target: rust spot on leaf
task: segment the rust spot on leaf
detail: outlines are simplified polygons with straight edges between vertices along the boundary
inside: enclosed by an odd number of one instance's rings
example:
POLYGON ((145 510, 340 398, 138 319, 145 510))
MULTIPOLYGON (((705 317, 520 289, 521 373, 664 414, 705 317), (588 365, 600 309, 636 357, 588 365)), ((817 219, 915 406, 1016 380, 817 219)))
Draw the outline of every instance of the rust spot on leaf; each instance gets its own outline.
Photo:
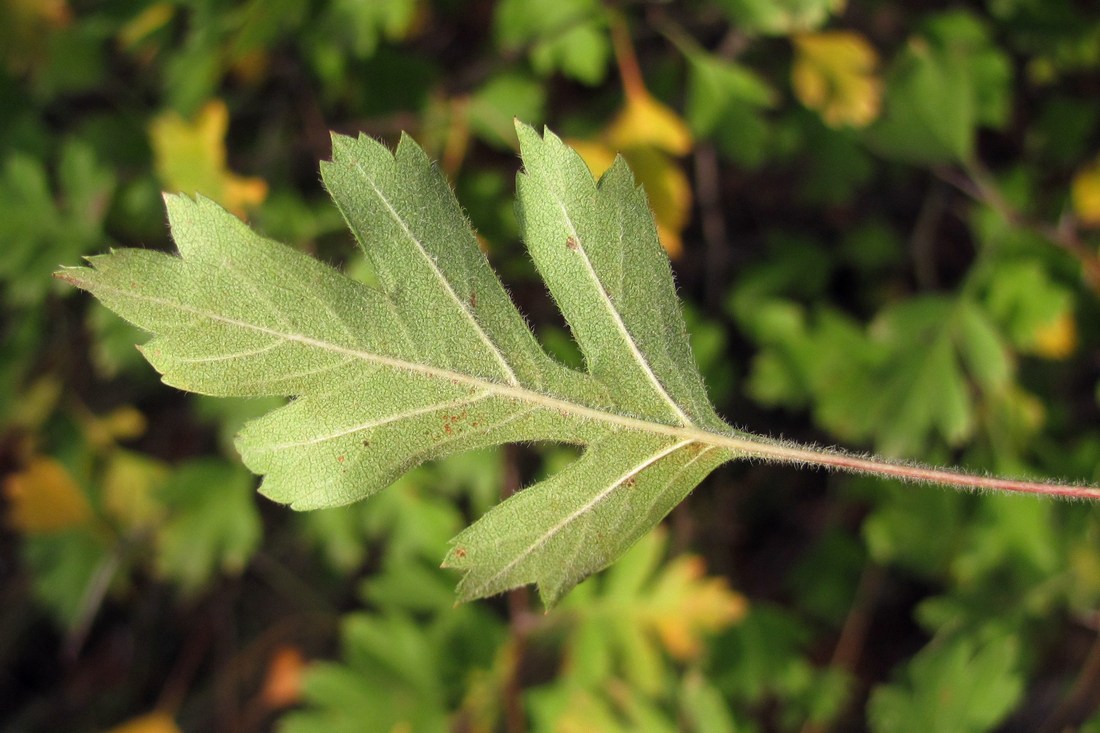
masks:
POLYGON ((578 243, 576 239, 572 236, 568 236, 566 240, 566 247, 570 250, 575 252, 578 248, 578 243))
POLYGON ((342 463, 346 460, 344 455, 339 455, 341 456, 337 456, 337 462, 342 463))

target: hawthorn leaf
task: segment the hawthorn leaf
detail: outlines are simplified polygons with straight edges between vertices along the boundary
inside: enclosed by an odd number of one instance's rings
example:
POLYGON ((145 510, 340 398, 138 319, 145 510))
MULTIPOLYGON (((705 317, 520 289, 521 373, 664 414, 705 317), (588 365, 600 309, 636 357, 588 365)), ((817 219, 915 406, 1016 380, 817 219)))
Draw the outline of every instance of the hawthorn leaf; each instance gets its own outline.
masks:
POLYGON ((528 250, 584 356, 585 369, 570 369, 546 355, 491 268, 445 178, 413 140, 404 135, 394 152, 368 137, 333 136, 333 160, 322 164, 322 178, 374 271, 378 287, 368 286, 292 249, 263 237, 208 199, 169 195, 165 200, 179 256, 129 248, 89 258, 89 267, 63 269, 56 276, 90 292, 124 318, 155 335, 141 350, 170 386, 214 396, 291 396, 292 402, 246 424, 236 442, 245 465, 263 477, 261 492, 298 510, 337 506, 370 496, 425 460, 508 442, 565 442, 585 447, 580 458, 555 475, 496 506, 456 538, 443 564, 464 571, 457 593, 463 601, 534 582, 549 606, 583 578, 613 562, 722 462, 745 456, 983 488, 1093 496, 1095 490, 986 478, 793 445, 731 429, 713 410, 692 356, 669 265, 644 194, 620 157, 597 182, 579 156, 552 133, 517 124, 524 169, 517 182, 518 210, 528 250))

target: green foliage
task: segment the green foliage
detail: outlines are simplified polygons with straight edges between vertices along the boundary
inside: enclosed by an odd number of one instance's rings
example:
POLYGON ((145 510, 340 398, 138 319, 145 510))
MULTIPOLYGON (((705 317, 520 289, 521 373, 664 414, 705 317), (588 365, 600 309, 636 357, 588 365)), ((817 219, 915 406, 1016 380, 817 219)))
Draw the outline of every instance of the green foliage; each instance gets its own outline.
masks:
MULTIPOLYGON (((1095 609, 1100 601, 1100 516, 1091 505, 977 495, 735 462, 716 471, 656 535, 644 534, 611 568, 574 589, 550 613, 530 609, 524 589, 487 602, 454 607, 454 572, 438 567, 456 533, 483 515, 512 537, 541 518, 507 496, 526 484, 554 488, 577 470, 611 471, 592 451, 547 442, 453 453, 417 466, 393 466, 394 486, 355 503, 295 514, 259 498, 234 446, 244 424, 294 413, 285 396, 193 397, 162 388, 134 348, 142 331, 45 275, 109 246, 168 251, 161 190, 211 197, 263 235, 328 265, 306 265, 399 295, 413 283, 387 276, 347 238, 344 218, 318 185, 315 160, 330 158, 328 128, 397 144, 400 129, 417 139, 437 172, 405 167, 365 140, 393 178, 414 178, 451 212, 440 260, 459 266, 487 258, 564 378, 589 387, 602 411, 658 409, 644 380, 590 363, 542 288, 542 273, 520 244, 532 221, 513 208, 517 118, 551 126, 599 173, 623 150, 651 201, 679 215, 670 252, 690 346, 718 414, 767 434, 1012 475, 1100 482, 1100 438, 1095 423, 1100 182, 1097 143, 1100 18, 1085 3, 1000 0, 956 6, 822 0, 708 0, 684 4, 424 0, 75 3, 70 0, 11 0, 0 4, 0 475, 5 600, 0 635, 0 721, 16 730, 109 730, 123 722, 189 730, 531 730, 696 730, 700 731, 1098 729, 1087 699, 1095 609), (667 627, 743 602, 745 615, 693 626, 687 655, 667 627)), ((273 465, 266 481, 289 492, 341 465, 334 459, 273 465)), ((397 393, 355 392, 328 412, 319 393, 299 401, 330 417, 397 403, 397 393)), ((436 334, 450 320, 419 318, 408 303, 393 316, 436 334)), ((316 290, 283 276, 276 292, 298 292, 295 308, 316 301, 316 290)), ((542 216, 548 180, 522 183, 542 216)), ((259 240, 223 214, 209 214, 248 241, 259 240)), ((256 309, 258 299, 242 294, 215 302, 256 309)), ((182 210, 215 212, 214 205, 175 200, 182 210)), ((350 499, 369 487, 335 478, 350 499)), ((638 313, 657 308, 661 299, 633 298, 638 313)), ((483 363, 476 347, 445 356, 483 363)))
POLYGON ((35 306, 41 302, 48 287, 47 275, 61 261, 104 246, 103 222, 116 184, 114 176, 97 161, 93 148, 75 139, 68 139, 62 146, 57 164, 58 190, 56 200, 46 171, 40 161, 26 154, 14 153, 5 159, 0 177, 0 246, 6 254, 0 265, 0 282, 4 283, 7 302, 16 306, 35 306))
POLYGON ((986 731, 1000 723, 1016 704, 1025 690, 1016 668, 1018 653, 1015 638, 1009 634, 993 634, 978 645, 968 639, 948 640, 925 648, 911 661, 907 683, 880 687, 873 694, 868 708, 872 731, 923 731, 927 730, 986 731))

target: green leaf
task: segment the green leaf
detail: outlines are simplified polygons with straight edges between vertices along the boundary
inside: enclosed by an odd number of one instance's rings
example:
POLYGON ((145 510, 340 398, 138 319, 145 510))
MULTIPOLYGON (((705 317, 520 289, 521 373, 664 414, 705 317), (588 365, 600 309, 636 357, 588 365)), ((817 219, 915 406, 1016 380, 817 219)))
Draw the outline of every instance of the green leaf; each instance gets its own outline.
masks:
POLYGON ((764 80, 747 67, 723 59, 699 49, 684 48, 689 64, 687 84, 686 117, 694 133, 700 137, 709 137, 715 140, 724 154, 736 162, 749 167, 759 166, 767 157, 769 125, 762 112, 776 105, 776 93, 764 80))
POLYGON ((736 26, 750 33, 760 33, 774 35, 783 35, 816 29, 824 23, 830 15, 843 9, 844 4, 843 0, 720 0, 719 4, 736 26))
POLYGON ((932 643, 915 656, 908 666, 906 683, 878 687, 870 699, 868 715, 872 730, 904 733, 911 731, 949 730, 961 733, 985 731, 995 727, 1016 705, 1024 689, 1023 679, 1017 669, 1018 645, 1014 635, 1002 634, 990 637, 979 645, 971 636, 957 638, 942 644, 932 643))
POLYGON ((0 249, 5 253, 0 259, 0 282, 7 288, 3 298, 12 305, 35 306, 44 298, 49 286, 48 274, 61 262, 76 257, 90 249, 103 246, 104 238, 102 224, 115 189, 115 176, 101 167, 92 148, 80 140, 69 139, 62 145, 57 166, 57 196, 51 189, 47 170, 38 160, 21 153, 9 155, 0 171, 0 249))
POLYGON ((897 59, 887 79, 886 108, 882 119, 869 130, 870 142, 887 156, 904 161, 930 164, 968 161, 972 157, 976 130, 980 126, 1000 127, 1007 121, 1011 104, 1010 93, 1012 74, 1011 61, 989 40, 989 32, 975 16, 963 11, 952 11, 933 16, 921 35, 914 36, 897 59))
POLYGON ((544 76, 558 71, 585 84, 594 85, 603 80, 611 54, 611 45, 607 36, 604 11, 598 0, 503 0, 495 7, 494 26, 498 45, 503 52, 526 51, 536 72, 544 76))
POLYGON ((202 587, 218 571, 237 574, 243 569, 261 539, 261 526, 252 495, 252 479, 238 467, 218 461, 197 461, 184 465, 172 473, 160 496, 171 513, 157 536, 157 568, 159 573, 177 581, 185 593, 191 593, 202 587))
POLYGON ((377 617, 360 613, 347 615, 342 622, 342 645, 347 664, 319 663, 310 668, 303 681, 305 708, 285 716, 280 722, 280 730, 293 733, 322 730, 340 733, 359 731, 390 731, 400 727, 420 731, 444 731, 448 729, 446 708, 443 698, 443 683, 437 674, 438 665, 433 663, 438 649, 432 636, 423 632, 413 621, 401 615, 377 617))
POLYGON ((322 164, 322 178, 367 256, 377 288, 349 278, 312 258, 264 238, 207 199, 165 198, 180 257, 144 250, 124 250, 90 258, 91 268, 67 268, 57 276, 97 295, 105 305, 155 336, 141 351, 170 385, 214 396, 293 396, 291 403, 245 425, 236 442, 246 466, 264 476, 261 493, 299 509, 338 506, 370 496, 425 460, 508 442, 557 441, 586 447, 580 458, 558 473, 498 505, 455 539, 444 565, 464 571, 458 597, 469 600, 535 582, 545 602, 551 604, 582 579, 612 562, 672 509, 719 463, 742 456, 1021 491, 1080 494, 1090 490, 1002 481, 904 465, 787 444, 733 430, 713 412, 691 352, 670 269, 644 196, 621 158, 596 182, 579 156, 554 135, 518 125, 524 171, 518 178, 518 213, 529 251, 584 356, 585 370, 567 368, 548 357, 494 275, 444 177, 408 136, 392 153, 375 140, 334 136, 332 161, 322 164))

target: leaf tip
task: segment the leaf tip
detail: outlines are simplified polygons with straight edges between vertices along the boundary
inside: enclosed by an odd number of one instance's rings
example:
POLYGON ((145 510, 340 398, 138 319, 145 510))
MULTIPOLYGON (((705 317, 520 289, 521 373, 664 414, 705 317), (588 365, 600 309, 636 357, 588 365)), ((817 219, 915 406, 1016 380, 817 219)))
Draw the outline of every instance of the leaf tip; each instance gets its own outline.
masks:
POLYGON ((84 282, 77 274, 78 271, 86 270, 88 268, 72 266, 62 266, 62 268, 51 273, 51 277, 57 280, 61 281, 79 288, 84 286, 84 282))

